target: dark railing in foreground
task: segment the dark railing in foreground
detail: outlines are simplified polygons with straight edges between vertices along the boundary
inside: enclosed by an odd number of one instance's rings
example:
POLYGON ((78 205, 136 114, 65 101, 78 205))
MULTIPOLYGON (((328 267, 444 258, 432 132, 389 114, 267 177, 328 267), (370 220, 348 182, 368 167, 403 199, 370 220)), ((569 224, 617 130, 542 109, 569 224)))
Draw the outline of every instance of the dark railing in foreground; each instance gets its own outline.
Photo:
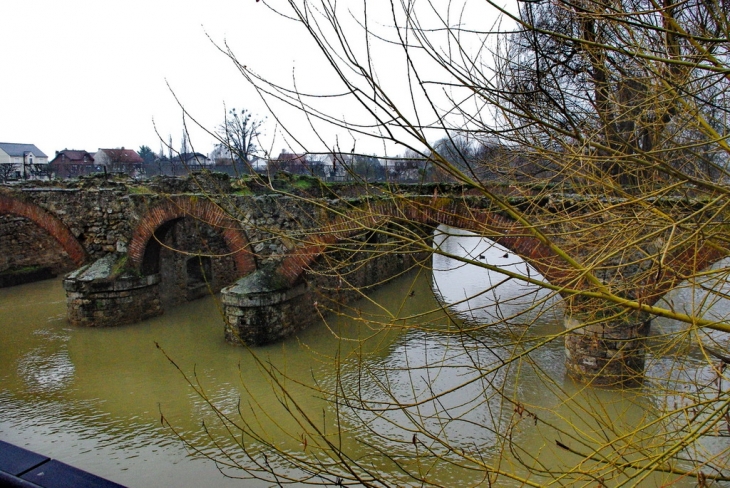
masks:
POLYGON ((0 487, 39 488, 124 488, 123 486, 87 472, 6 442, 0 440, 0 487))

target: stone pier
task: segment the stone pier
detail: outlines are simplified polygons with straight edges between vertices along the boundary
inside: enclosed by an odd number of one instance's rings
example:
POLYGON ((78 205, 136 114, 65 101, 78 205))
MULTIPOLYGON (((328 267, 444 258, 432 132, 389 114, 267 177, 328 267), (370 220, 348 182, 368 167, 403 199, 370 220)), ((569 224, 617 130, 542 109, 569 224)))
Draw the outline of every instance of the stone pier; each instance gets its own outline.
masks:
POLYGON ((577 381, 598 386, 630 386, 638 384, 643 380, 645 357, 645 342, 650 329, 650 316, 642 312, 625 311, 601 320, 587 313, 574 312, 565 318, 565 327, 569 332, 565 337, 566 365, 568 374, 577 381))
POLYGON ((130 324, 163 314, 159 292, 160 274, 142 276, 121 272, 126 257, 115 254, 110 254, 89 265, 85 266, 66 276, 64 280, 64 287, 67 297, 67 314, 69 322, 75 325, 100 327, 130 324))
POLYGON ((264 267, 241 279, 233 285, 222 290, 221 297, 225 319, 225 338, 228 342, 256 346, 275 342, 293 334, 315 321, 318 317, 314 298, 305 282, 292 286, 271 267, 264 267))
POLYGON ((376 249, 386 244, 388 237, 371 235, 373 242, 355 246, 350 251, 341 249, 330 254, 328 259, 318 259, 302 269, 300 273, 287 272, 286 261, 269 263, 221 291, 221 300, 224 307, 226 340, 231 343, 255 346, 272 343, 287 337, 320 320, 321 314, 346 303, 362 298, 363 294, 411 269, 417 261, 425 259, 427 254, 416 250, 399 252, 380 253, 377 258, 372 258, 376 249), (327 267, 331 261, 344 263, 335 274, 327 267))

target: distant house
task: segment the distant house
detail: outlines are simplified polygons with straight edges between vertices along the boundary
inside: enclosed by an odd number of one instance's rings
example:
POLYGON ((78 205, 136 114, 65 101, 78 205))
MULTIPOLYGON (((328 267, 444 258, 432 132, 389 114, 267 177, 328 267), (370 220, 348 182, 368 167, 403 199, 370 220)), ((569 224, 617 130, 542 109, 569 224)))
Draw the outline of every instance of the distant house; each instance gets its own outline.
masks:
POLYGON ((185 153, 181 153, 174 157, 170 160, 173 165, 180 165, 192 169, 203 167, 209 167, 214 165, 213 160, 200 153, 195 153, 187 152, 185 153))
POLYGON ((48 178, 48 156, 41 151, 33 144, 5 143, 0 143, 0 181, 5 181, 21 179, 43 179, 48 178))
POLYGON ((96 172, 102 171, 101 166, 97 166, 92 154, 84 150, 73 150, 65 149, 61 151, 56 151, 56 155, 49 165, 52 174, 59 178, 71 178, 96 172))
POLYGON ((236 162, 238 158, 233 155, 229 147, 223 144, 216 144, 213 150, 210 154, 210 158, 213 162, 215 166, 232 166, 236 162))
POLYGON ((255 155, 249 155, 249 162, 243 162, 240 157, 232 152, 229 147, 223 144, 216 144, 213 150, 210 154, 210 158, 213 162, 216 171, 220 171, 235 176, 252 172, 266 172, 268 161, 255 155))
POLYGON ((300 154, 290 153, 284 150, 282 150, 278 157, 270 159, 268 163, 268 168, 272 171, 285 171, 294 174, 309 174, 312 169, 312 163, 309 159, 307 154, 300 154))
POLYGON ((353 154, 337 152, 332 152, 323 157, 323 170, 326 178, 336 181, 343 181, 347 179, 349 174, 354 166, 355 162, 355 157, 353 154))
POLYGON ((93 156, 95 164, 102 170, 115 173, 124 173, 133 177, 141 176, 144 172, 144 161, 136 151, 122 147, 113 149, 99 149, 93 156))
POLYGON ((264 158, 256 156, 252 156, 249 161, 248 166, 255 172, 259 173, 263 173, 267 171, 268 167, 268 161, 264 158))

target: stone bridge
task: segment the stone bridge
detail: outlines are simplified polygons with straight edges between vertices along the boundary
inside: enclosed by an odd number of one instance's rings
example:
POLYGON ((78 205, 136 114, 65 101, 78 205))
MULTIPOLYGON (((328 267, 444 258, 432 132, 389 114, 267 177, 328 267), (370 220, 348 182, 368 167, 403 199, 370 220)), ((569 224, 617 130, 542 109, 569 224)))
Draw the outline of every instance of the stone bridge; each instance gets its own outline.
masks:
MULTIPOLYGON (((235 188, 223 177, 158 180, 141 185, 90 178, 65 186, 17 186, 0 188, 0 276, 22 278, 40 268, 55 274, 77 268, 64 279, 70 322, 78 325, 102 326, 132 323, 163 313, 164 308, 222 289, 227 341, 254 345, 277 341, 314 321, 322 300, 351 300, 365 290, 415 265, 415 260, 433 251, 428 236, 435 225, 443 224, 470 230, 499 243, 530 263, 569 304, 566 325, 572 330, 566 337, 569 370, 576 376, 591 379, 608 372, 622 381, 643 368, 643 339, 649 329, 649 316, 641 310, 617 321, 590 323, 591 313, 581 314, 591 302, 575 294, 592 286, 585 272, 567 261, 561 250, 565 233, 561 223, 550 221, 550 205, 574 205, 574 214, 591 214, 576 197, 565 195, 545 199, 514 188, 492 189, 502 196, 496 199, 465 195, 462 188, 406 188, 397 195, 359 194, 346 198, 333 198, 324 191, 306 198, 276 194, 252 195, 250 189, 235 188), (529 214, 543 215, 539 232, 511 214, 499 201, 502 197, 529 214), (330 262, 349 263, 335 272, 327 268, 330 262), (422 236, 418 239, 402 238, 410 234, 422 236)), ((650 248, 664 237, 658 234, 619 256, 604 258, 596 269, 606 287, 632 283, 634 288, 617 292, 640 307, 651 305, 683 278, 728 255, 727 249, 696 242, 671 249, 658 264, 650 248), (623 279, 630 275, 646 275, 646 280, 623 279)), ((597 253, 588 236, 583 245, 569 249, 571 255, 588 260, 597 253)))

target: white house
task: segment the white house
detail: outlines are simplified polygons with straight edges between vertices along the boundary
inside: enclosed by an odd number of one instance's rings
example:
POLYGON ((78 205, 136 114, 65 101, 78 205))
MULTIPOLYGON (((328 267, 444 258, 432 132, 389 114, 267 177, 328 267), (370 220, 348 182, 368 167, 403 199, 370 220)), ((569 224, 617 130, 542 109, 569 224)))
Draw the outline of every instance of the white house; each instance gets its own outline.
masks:
POLYGON ((216 144, 209 157, 218 170, 227 171, 232 175, 231 171, 224 169, 227 167, 232 168, 232 171, 238 174, 237 171, 249 172, 249 168, 255 172, 265 172, 268 164, 267 160, 253 154, 249 155, 249 159, 248 163, 242 163, 239 157, 231 151, 229 147, 224 144, 216 144))
MULTIPOLYGON (((209 156, 215 166, 232 166, 234 162, 240 161, 240 157, 232 152, 228 146, 224 144, 216 144, 209 156)), ((263 159, 253 154, 248 154, 249 164, 254 170, 259 171, 262 167, 265 171, 266 165, 266 161, 263 159)))
POLYGON ((39 179, 47 177, 48 169, 49 157, 32 144, 6 143, 0 143, 0 181, 5 181, 13 179, 39 179))
POLYGON ((212 166, 214 163, 212 159, 202 153, 184 152, 186 153, 181 153, 171 159, 172 164, 182 165, 188 168, 194 169, 195 168, 212 166))
POLYGON ((323 166, 323 171, 326 178, 338 181, 343 181, 347 179, 348 172, 347 169, 352 170, 355 160, 354 155, 350 154, 337 152, 328 153, 322 160, 323 166))
POLYGON ((233 164, 234 158, 230 150, 227 145, 221 144, 216 144, 214 148, 209 157, 213 162, 217 166, 229 166, 233 164))

